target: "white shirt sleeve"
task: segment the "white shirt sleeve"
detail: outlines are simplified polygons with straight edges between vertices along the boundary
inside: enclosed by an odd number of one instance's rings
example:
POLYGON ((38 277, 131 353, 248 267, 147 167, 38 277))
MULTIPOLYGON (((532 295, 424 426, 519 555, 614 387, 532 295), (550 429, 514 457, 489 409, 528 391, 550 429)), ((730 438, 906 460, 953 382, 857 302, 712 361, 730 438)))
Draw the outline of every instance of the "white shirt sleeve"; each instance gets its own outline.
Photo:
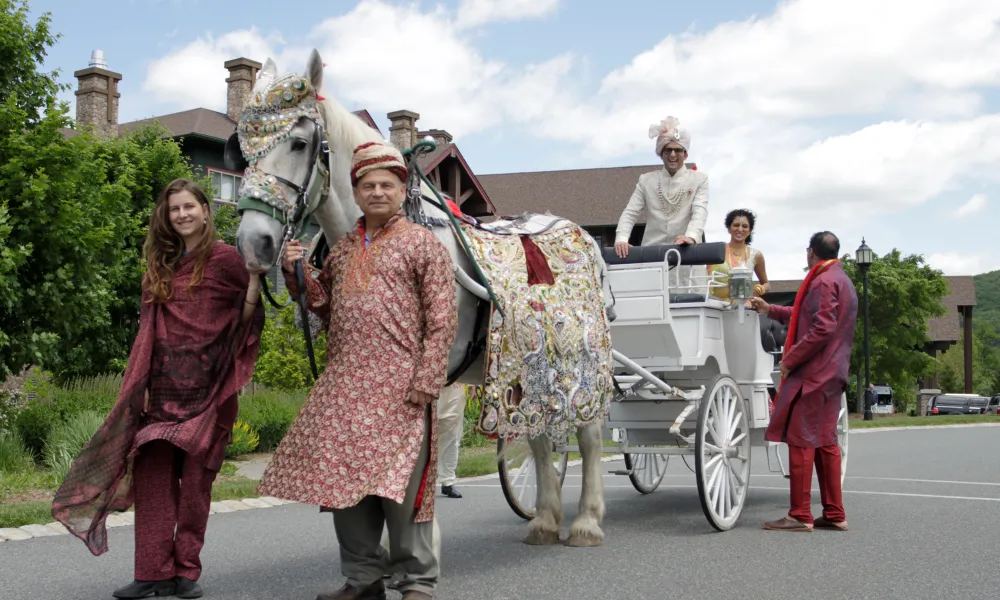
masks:
POLYGON ((691 215, 685 235, 691 238, 697 243, 701 243, 702 236, 707 220, 708 212, 709 188, 707 174, 702 182, 695 191, 691 211, 691 215))
POLYGON ((645 193, 643 189, 641 177, 630 199, 620 218, 616 231, 616 237, 615 242, 628 242, 634 225, 639 218, 644 213, 646 205, 645 193))

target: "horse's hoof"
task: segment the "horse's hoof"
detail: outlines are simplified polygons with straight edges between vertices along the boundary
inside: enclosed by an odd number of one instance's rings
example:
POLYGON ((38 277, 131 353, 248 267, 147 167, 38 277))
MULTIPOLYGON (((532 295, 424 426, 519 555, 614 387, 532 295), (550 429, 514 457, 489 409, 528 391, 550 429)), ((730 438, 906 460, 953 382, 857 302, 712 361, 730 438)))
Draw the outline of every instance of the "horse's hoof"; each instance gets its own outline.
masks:
POLYGON ((569 537, 566 541, 566 546, 577 547, 594 547, 603 545, 604 535, 596 520, 590 519, 583 519, 583 522, 574 524, 571 528, 569 537))
POLYGON ((579 533, 571 535, 566 541, 564 545, 571 547, 595 547, 603 545, 603 535, 596 536, 592 534, 579 533))
POLYGON ((556 545, 559 541, 559 532, 550 530, 531 529, 523 542, 529 545, 556 545))

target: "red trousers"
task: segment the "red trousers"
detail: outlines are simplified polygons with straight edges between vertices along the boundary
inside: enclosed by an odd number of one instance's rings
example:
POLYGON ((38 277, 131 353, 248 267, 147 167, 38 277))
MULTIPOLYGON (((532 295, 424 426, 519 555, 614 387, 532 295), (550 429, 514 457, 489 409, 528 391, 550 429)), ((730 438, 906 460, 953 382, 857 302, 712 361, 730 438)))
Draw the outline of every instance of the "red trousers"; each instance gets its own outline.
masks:
POLYGON ((789 516, 803 523, 811 524, 814 522, 811 505, 812 476, 814 464, 818 478, 821 500, 823 507, 823 517, 832 522, 842 522, 846 520, 843 504, 841 481, 841 456, 838 444, 817 448, 793 446, 789 445, 789 470, 791 489, 790 499, 791 505, 789 516))
POLYGON ((217 472, 204 468, 205 460, 200 457, 192 457, 166 441, 158 440, 141 446, 133 466, 133 481, 135 500, 135 579, 141 581, 159 581, 181 576, 197 581, 202 571, 200 558, 209 516, 212 486, 217 472))

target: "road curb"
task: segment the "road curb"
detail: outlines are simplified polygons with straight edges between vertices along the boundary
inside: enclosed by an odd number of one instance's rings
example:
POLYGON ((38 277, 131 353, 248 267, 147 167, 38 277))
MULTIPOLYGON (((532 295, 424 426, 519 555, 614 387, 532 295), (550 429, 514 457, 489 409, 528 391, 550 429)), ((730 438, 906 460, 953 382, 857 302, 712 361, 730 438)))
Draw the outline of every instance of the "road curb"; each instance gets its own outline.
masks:
POLYGON ((854 435, 866 433, 898 431, 923 430, 947 429, 964 428, 977 428, 1000 427, 1000 423, 972 423, 968 424, 931 425, 921 426, 882 427, 864 428, 850 428, 849 435, 854 435))
MULTIPOLYGON (((42 537, 69 535, 69 531, 59 522, 53 522, 46 524, 33 524, 15 528, 0 528, 0 543, 26 540, 42 537)), ((259 497, 240 500, 229 500, 218 502, 212 502, 210 506, 210 515, 260 509, 296 503, 271 497, 259 497)), ((112 513, 108 515, 106 522, 108 528, 124 527, 134 525, 134 511, 119 513, 112 513)))

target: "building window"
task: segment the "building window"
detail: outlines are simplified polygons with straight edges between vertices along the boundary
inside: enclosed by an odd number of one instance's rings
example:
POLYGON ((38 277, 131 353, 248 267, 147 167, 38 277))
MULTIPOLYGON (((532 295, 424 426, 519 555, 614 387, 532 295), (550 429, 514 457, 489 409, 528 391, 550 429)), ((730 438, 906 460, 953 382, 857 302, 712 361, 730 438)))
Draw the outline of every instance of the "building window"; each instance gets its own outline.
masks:
POLYGON ((213 170, 210 169, 211 178, 214 195, 213 199, 217 201, 235 203, 237 199, 237 194, 243 179, 241 176, 230 173, 213 170))

